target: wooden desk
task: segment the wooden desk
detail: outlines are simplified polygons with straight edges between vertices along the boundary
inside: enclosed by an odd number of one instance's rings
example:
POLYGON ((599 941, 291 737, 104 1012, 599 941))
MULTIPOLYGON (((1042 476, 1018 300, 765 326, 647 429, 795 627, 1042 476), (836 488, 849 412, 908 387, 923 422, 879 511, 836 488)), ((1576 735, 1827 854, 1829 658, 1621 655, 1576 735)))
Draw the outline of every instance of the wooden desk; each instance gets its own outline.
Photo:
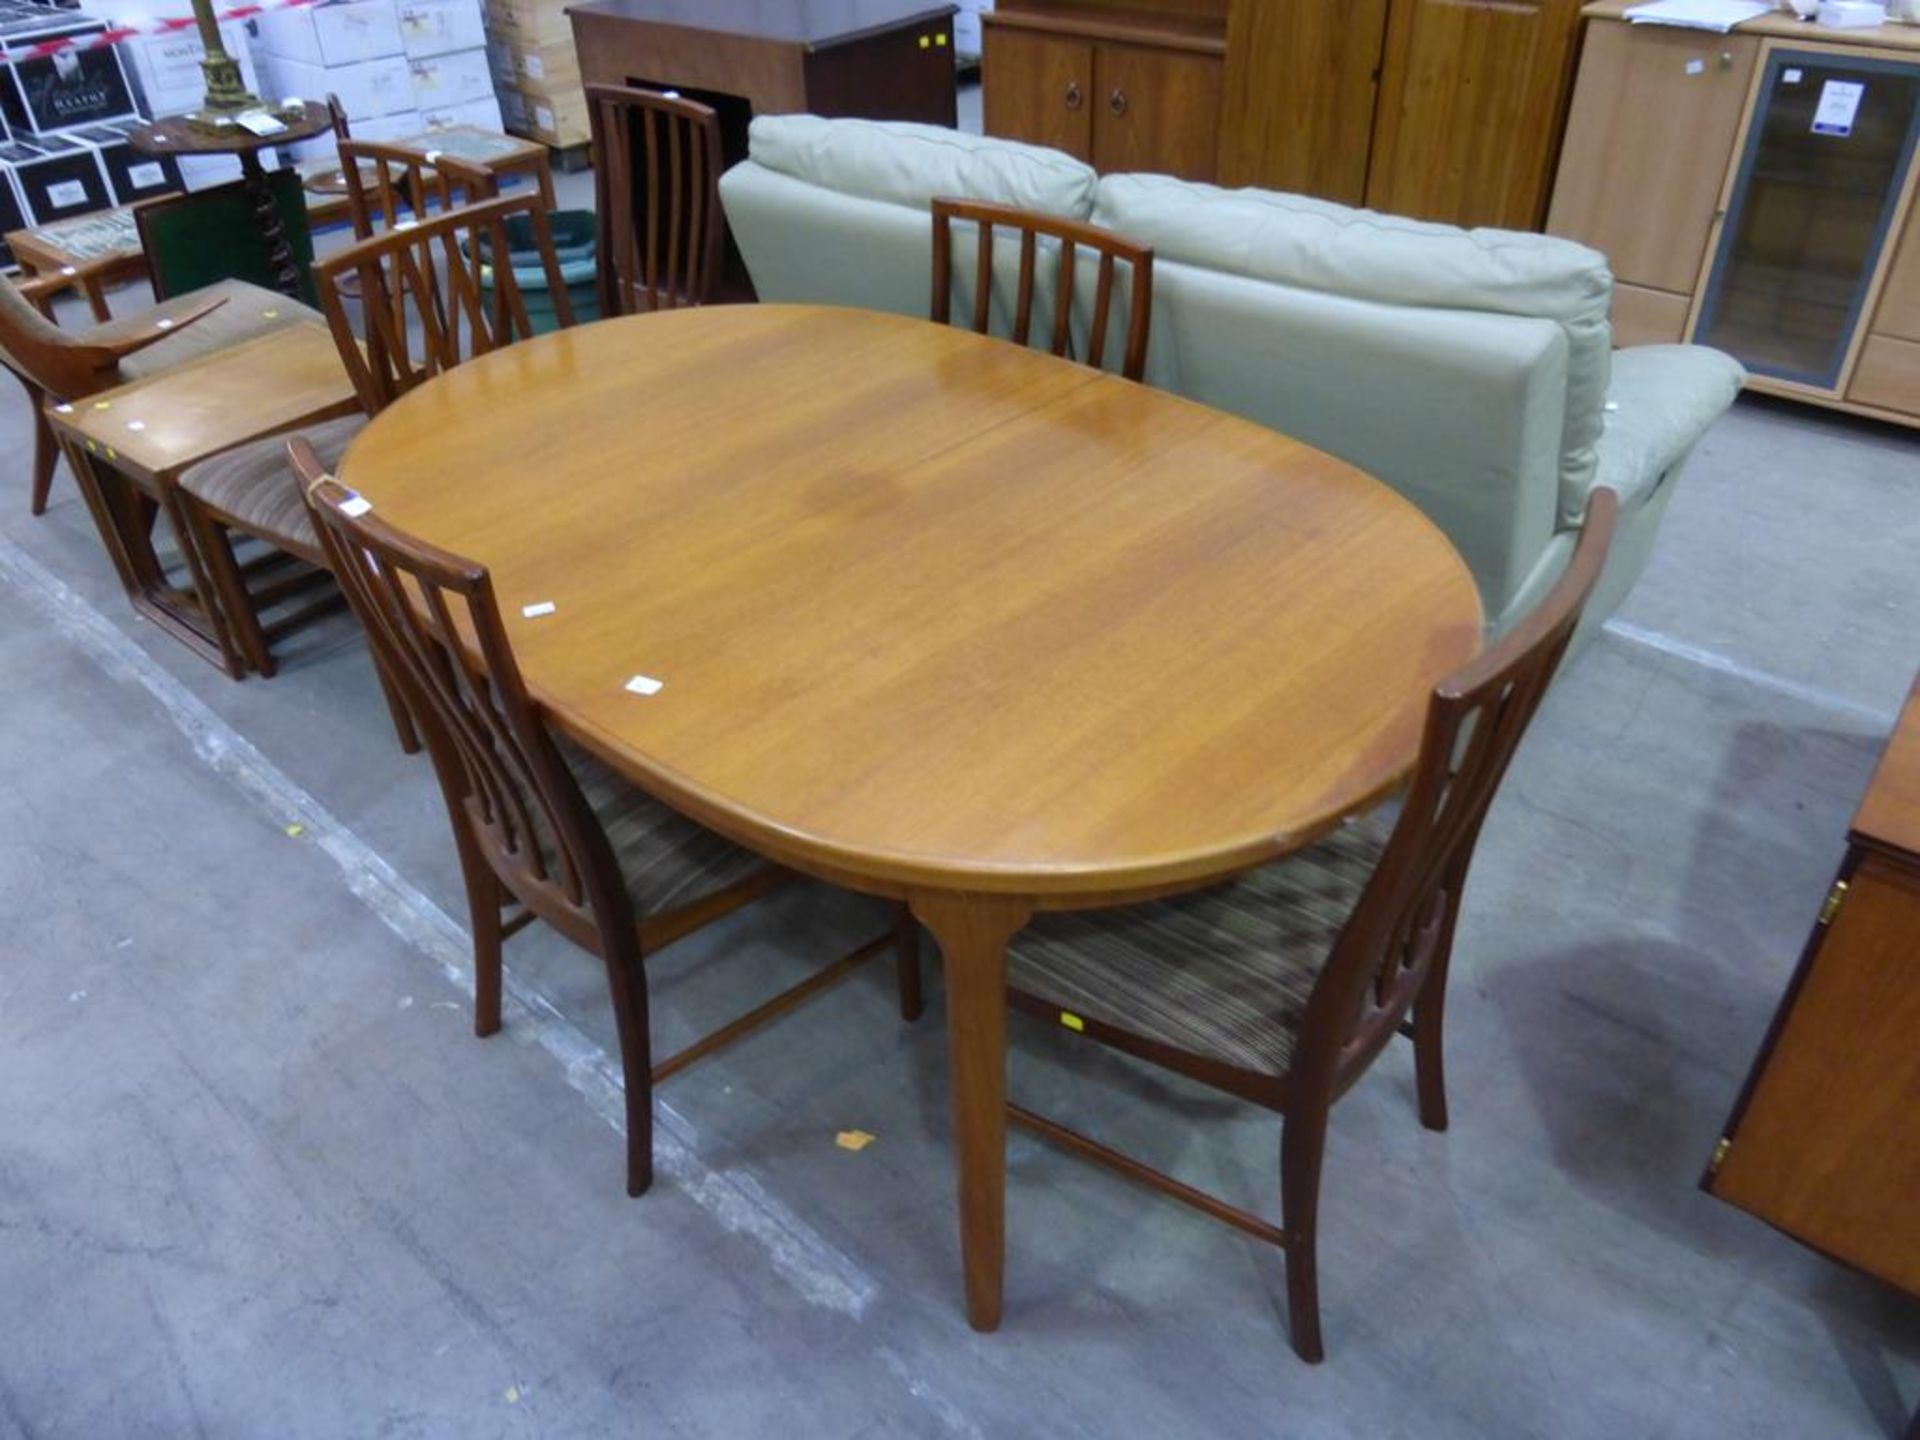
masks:
POLYGON ((529 689, 558 725, 648 791, 744 844, 804 872, 910 903, 944 951, 968 1307, 976 1328, 993 1329, 1000 1317, 1005 1135, 1005 943, 1037 908, 1081 908, 1200 885, 1292 851, 1393 789, 1415 758, 1428 691, 1480 647, 1480 600, 1467 568, 1438 529, 1396 493, 1338 460, 1248 422, 1039 352, 916 320, 856 310, 744 305, 631 317, 558 332, 479 358, 411 392, 376 418, 345 455, 340 474, 392 524, 487 564, 529 689), (624 690, 635 674, 665 682, 649 699, 624 690), (521 607, 545 600, 558 610, 529 623, 521 607))
POLYGON ((1918 682, 1852 824, 1848 853, 1709 1167, 1705 1188, 1812 1246, 1920 1297, 1920 992, 1920 689, 1918 682))
POLYGON ((70 277, 88 299, 95 320, 104 323, 112 318, 102 286, 146 276, 147 266, 131 206, 125 206, 8 233, 6 241, 25 274, 63 274, 70 277))
POLYGON ((135 610, 238 679, 244 665, 179 503, 175 482, 191 465, 249 441, 358 410, 358 399, 329 329, 312 321, 296 320, 277 330, 73 404, 48 406, 47 413, 135 610), (172 583, 152 541, 153 524, 164 513, 190 582, 185 588, 172 583))
MULTIPOLYGON (((496 176, 523 175, 538 189, 543 207, 550 212, 557 208, 547 145, 473 125, 456 125, 391 142, 393 148, 413 151, 424 157, 439 153, 479 166, 496 176)), ((308 211, 311 224, 318 226, 352 218, 345 179, 337 161, 324 161, 302 170, 303 186, 309 196, 308 211)))

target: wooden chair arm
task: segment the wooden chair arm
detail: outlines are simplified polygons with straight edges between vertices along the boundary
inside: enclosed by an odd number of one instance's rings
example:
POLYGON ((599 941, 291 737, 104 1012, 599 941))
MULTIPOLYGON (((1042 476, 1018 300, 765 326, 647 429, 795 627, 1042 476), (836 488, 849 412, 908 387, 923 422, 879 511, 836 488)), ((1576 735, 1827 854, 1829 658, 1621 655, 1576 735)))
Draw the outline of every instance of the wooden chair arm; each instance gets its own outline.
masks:
POLYGON ((50 320, 56 319, 51 308, 54 297, 77 286, 79 276, 50 272, 51 273, 21 274, 14 279, 16 287, 25 299, 50 320))
POLYGON ((118 319, 92 327, 79 342, 83 348, 102 358, 102 369, 117 364, 122 358, 176 334, 226 304, 228 297, 222 296, 202 301, 181 300, 164 303, 137 316, 118 319))

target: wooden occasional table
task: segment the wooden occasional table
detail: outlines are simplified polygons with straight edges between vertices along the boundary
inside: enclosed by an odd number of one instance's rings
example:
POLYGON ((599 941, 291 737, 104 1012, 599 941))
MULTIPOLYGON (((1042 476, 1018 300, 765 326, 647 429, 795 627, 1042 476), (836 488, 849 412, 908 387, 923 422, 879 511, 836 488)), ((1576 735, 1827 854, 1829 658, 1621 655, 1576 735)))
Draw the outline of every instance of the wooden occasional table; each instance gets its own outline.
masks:
POLYGON ((1203 885, 1294 850, 1391 791, 1414 762, 1428 690, 1480 648, 1480 599, 1464 563, 1436 527, 1391 490, 1339 461, 1259 426, 1050 356, 922 321, 855 310, 751 305, 631 317, 554 333, 475 360, 417 389, 383 412, 351 446, 340 472, 390 522, 488 565, 528 684, 553 721, 639 785, 736 840, 806 873, 910 903, 944 952, 968 1313, 981 1330, 998 1325, 1003 1261, 1006 943, 1036 909, 1094 907, 1203 885), (637 674, 664 682, 646 699, 623 688, 637 674), (533 602, 554 602, 552 616, 520 619, 533 602))
POLYGON ((286 129, 269 137, 257 136, 237 124, 217 134, 197 129, 183 117, 164 118, 128 133, 131 146, 143 154, 158 155, 233 154, 239 159, 244 183, 253 202, 259 232, 266 247, 276 287, 291 298, 299 295, 299 277, 279 209, 268 189, 259 153, 262 149, 282 147, 323 133, 333 128, 328 106, 309 102, 302 117, 285 119, 286 129))
POLYGON ((177 478, 197 462, 258 438, 351 413, 360 405, 329 329, 310 320, 292 319, 285 327, 70 405, 49 405, 47 413, 135 610, 238 679, 244 663, 181 508, 177 478), (164 513, 190 580, 186 588, 172 583, 153 543, 153 524, 164 513))
POLYGON ((8 233, 5 240, 26 274, 60 274, 70 276, 88 300, 95 320, 104 323, 112 318, 102 286, 143 277, 148 269, 131 206, 120 207, 8 233))
MULTIPOLYGON (((557 208, 548 149, 544 144, 471 125, 457 125, 392 142, 394 148, 410 150, 427 157, 438 152, 481 167, 498 176, 525 174, 537 186, 543 207, 550 212, 557 208)), ((314 224, 326 224, 349 216, 345 178, 336 162, 326 162, 304 177, 304 189, 317 199, 309 204, 309 215, 314 224)))

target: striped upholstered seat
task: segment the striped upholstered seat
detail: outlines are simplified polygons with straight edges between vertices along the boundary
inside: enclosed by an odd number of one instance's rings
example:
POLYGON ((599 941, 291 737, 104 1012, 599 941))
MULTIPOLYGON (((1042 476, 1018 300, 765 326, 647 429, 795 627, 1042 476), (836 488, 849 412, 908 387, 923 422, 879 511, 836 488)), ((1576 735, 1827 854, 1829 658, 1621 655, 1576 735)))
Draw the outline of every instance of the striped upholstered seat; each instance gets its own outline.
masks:
POLYGON ((556 736, 556 743, 613 848, 632 900, 636 919, 657 915, 720 891, 770 866, 762 857, 737 846, 645 794, 584 749, 556 736))
POLYGON ((1224 885, 1158 902, 1098 911, 1041 914, 1016 940, 1009 954, 1010 985, 1061 1010, 1213 1062, 1258 1074, 1284 1076, 1289 1070, 1301 1017, 1323 965, 1378 862, 1392 827, 1378 811, 1344 827, 1305 851, 1224 885))
MULTIPOLYGON (((253 441, 206 460, 184 472, 179 485, 223 524, 261 538, 317 566, 325 562, 298 483, 287 460, 287 435, 281 434, 253 441)), ((368 422, 365 415, 353 414, 301 430, 330 470, 334 468, 350 442, 368 422)))

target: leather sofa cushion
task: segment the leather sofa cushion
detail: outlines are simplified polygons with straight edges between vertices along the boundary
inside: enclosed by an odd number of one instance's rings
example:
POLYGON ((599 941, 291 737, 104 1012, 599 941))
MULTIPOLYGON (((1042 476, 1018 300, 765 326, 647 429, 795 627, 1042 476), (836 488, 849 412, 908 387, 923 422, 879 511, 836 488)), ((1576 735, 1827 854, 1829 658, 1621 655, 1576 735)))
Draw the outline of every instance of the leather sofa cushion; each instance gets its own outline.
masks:
MULTIPOLYGON (((1652 345, 1629 348, 1616 354, 1606 429, 1594 483, 1618 491, 1624 511, 1641 504, 1688 454, 1708 428, 1732 403, 1744 383, 1745 369, 1736 359, 1708 347, 1692 345, 1652 345)), ((1571 506, 1563 495, 1562 524, 1580 524, 1585 511, 1585 495, 1571 506)))
POLYGON ((925 210, 937 196, 963 196, 1083 220, 1092 212, 1097 176, 1090 167, 1059 151, 914 123, 825 118, 811 115, 756 116, 750 125, 750 158, 768 169, 838 193, 925 210))
POLYGON ((1562 434, 1560 483, 1563 497, 1582 506, 1594 478, 1612 358, 1609 318, 1612 278, 1604 256, 1590 248, 1552 237, 1488 229, 1471 230, 1360 210, 1302 196, 1255 189, 1228 190, 1147 173, 1104 176, 1099 183, 1094 221, 1154 247, 1158 257, 1283 285, 1394 305, 1498 313, 1551 320, 1561 326, 1568 343, 1567 401, 1562 434))

